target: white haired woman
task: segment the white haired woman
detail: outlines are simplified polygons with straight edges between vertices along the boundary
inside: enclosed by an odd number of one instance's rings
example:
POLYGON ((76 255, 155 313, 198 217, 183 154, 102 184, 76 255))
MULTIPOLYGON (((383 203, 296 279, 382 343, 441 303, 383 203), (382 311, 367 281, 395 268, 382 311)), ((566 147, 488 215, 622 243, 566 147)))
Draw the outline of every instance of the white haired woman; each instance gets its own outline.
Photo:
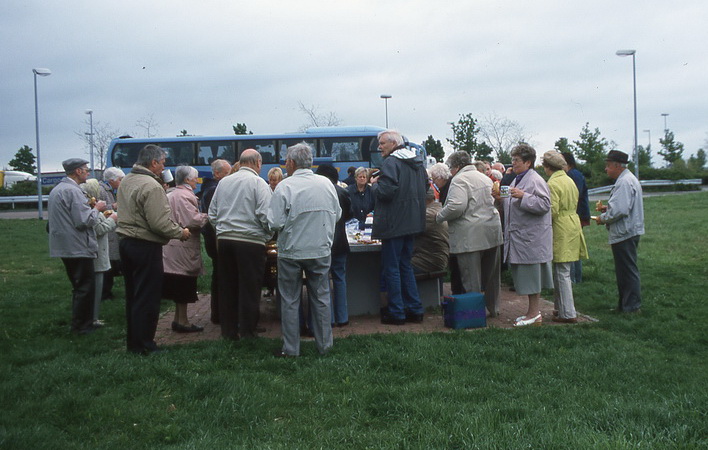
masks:
POLYGON ((176 187, 167 194, 171 210, 171 219, 182 227, 190 229, 191 233, 190 238, 185 241, 172 240, 163 247, 163 263, 164 267, 163 290, 163 298, 170 299, 175 302, 175 312, 172 330, 179 333, 186 333, 203 331, 203 327, 198 326, 189 322, 187 311, 188 304, 197 302, 197 278, 203 271, 199 230, 206 224, 208 217, 206 213, 199 212, 198 200, 194 192, 198 178, 198 171, 190 166, 178 166, 175 173, 175 181, 176 187))
MULTIPOLYGON (((110 270, 106 271, 103 276, 103 286, 101 299, 106 300, 114 298, 112 290, 115 276, 119 276, 121 272, 118 237, 115 231, 109 231, 107 235, 108 239, 110 270)), ((103 173, 103 181, 99 183, 101 188, 99 192, 98 200, 104 200, 109 210, 117 211, 117 204, 115 200, 115 194, 125 174, 122 170, 116 167, 108 167, 103 173)))

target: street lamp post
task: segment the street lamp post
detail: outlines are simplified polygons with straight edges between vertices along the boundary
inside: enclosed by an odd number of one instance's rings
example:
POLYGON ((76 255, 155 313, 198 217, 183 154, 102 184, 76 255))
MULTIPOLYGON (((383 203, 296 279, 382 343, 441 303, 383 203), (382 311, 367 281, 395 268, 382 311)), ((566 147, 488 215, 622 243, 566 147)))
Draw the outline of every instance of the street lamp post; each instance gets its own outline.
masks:
POLYGON ((385 100, 385 121, 387 130, 389 128, 388 117, 388 110, 387 105, 388 99, 392 98, 392 96, 387 94, 383 94, 379 97, 385 100))
POLYGON ((616 55, 621 57, 628 56, 632 56, 633 66, 633 77, 634 121, 634 150, 635 170, 635 174, 638 180, 639 178, 638 144, 637 121, 637 108, 636 85, 636 50, 617 50, 616 55))
POLYGON ((36 147, 37 177, 36 176, 38 200, 38 216, 39 220, 43 220, 42 201, 42 180, 41 173, 40 152, 39 129, 38 107, 37 84, 37 75, 44 77, 51 75, 51 70, 44 68, 33 68, 34 80, 34 90, 35 112, 36 147))
POLYGON ((89 109, 85 111, 85 114, 88 114, 90 119, 90 133, 85 133, 89 135, 90 151, 90 163, 91 177, 95 179, 94 162, 94 142, 93 135, 94 137, 92 117, 93 111, 89 109))
POLYGON ((664 133, 666 134, 667 130, 668 132, 667 122, 667 118, 669 115, 669 113, 661 113, 661 117, 662 115, 664 118, 664 133))

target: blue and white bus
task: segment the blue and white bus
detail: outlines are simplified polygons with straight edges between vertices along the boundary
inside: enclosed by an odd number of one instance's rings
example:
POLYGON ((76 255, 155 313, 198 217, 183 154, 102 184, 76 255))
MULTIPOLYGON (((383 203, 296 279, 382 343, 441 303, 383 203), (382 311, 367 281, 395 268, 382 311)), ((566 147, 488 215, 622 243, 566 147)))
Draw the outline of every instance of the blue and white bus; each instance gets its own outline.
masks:
MULTIPOLYGON (((284 170, 287 147, 304 141, 311 145, 314 151, 314 166, 325 163, 330 163, 338 169, 341 179, 347 178, 347 167, 380 167, 383 159, 378 147, 377 135, 385 128, 367 126, 360 127, 314 127, 302 132, 279 134, 215 136, 181 136, 169 138, 118 138, 111 141, 108 152, 107 167, 113 166, 121 168, 127 173, 136 161, 139 151, 147 144, 157 144, 166 151, 165 167, 174 171, 175 167, 183 164, 193 166, 199 171, 200 181, 212 177, 210 163, 216 159, 224 159, 233 164, 239 158, 242 151, 249 148, 257 150, 262 156, 263 164, 260 176, 267 180, 267 174, 270 169, 277 166, 284 170)), ((413 143, 406 144, 426 161, 425 147, 413 143)))

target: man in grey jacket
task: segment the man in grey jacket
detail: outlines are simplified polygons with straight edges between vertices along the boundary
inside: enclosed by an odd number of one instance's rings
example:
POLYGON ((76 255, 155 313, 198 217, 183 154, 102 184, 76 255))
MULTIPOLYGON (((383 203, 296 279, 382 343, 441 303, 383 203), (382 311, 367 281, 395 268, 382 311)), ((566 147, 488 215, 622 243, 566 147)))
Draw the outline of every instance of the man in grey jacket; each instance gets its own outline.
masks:
POLYGON ((98 248, 96 236, 93 227, 99 219, 98 215, 106 209, 106 202, 98 201, 92 209, 89 205, 88 198, 78 185, 85 182, 89 176, 88 161, 78 158, 72 158, 61 162, 67 175, 50 193, 48 204, 48 223, 50 256, 61 258, 72 286, 72 311, 71 332, 79 334, 88 334, 95 330, 93 323, 93 310, 95 290, 95 281, 93 260, 97 257, 98 248))
POLYGON ((606 224, 609 234, 609 243, 612 249, 619 295, 618 311, 625 312, 636 312, 640 310, 641 304, 641 285, 640 274, 637 263, 637 250, 640 238, 644 233, 644 223, 642 189, 640 184, 636 177, 627 169, 628 157, 626 153, 616 150, 611 150, 606 159, 605 171, 609 177, 616 180, 606 206, 599 206, 598 210, 602 212, 596 219, 597 225, 606 224))
POLYGON ((237 172, 222 179, 217 186, 209 207, 209 218, 216 231, 217 240, 219 300, 218 308, 219 318, 223 338, 229 339, 250 338, 256 337, 256 328, 259 317, 259 305, 266 261, 266 249, 265 244, 273 235, 268 226, 267 215, 272 194, 267 182, 259 176, 262 160, 260 153, 253 149, 245 149, 240 157, 240 168, 237 172))
POLYGON ((331 251, 336 224, 342 213, 334 186, 327 178, 313 173, 311 169, 313 159, 311 147, 304 142, 288 148, 286 162, 287 178, 280 182, 273 193, 268 214, 268 222, 271 229, 278 232, 278 288, 281 295, 281 323, 283 338, 283 347, 274 353, 281 358, 299 356, 300 347, 299 324, 299 308, 302 290, 302 273, 305 273, 312 317, 312 329, 319 354, 326 354, 333 344, 331 321, 329 282, 331 251))

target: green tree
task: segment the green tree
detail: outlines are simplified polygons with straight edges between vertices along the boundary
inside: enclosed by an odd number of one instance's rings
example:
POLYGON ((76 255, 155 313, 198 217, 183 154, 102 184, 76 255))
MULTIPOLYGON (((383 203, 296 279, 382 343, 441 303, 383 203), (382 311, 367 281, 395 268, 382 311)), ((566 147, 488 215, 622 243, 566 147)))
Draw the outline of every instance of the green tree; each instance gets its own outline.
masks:
POLYGON ((568 152, 573 153, 573 148, 572 144, 569 144, 568 139, 565 137, 561 137, 555 142, 554 149, 559 152, 561 153, 568 152))
POLYGON ((13 159, 8 162, 9 166, 14 170, 25 172, 36 175, 35 157, 32 153, 32 148, 26 145, 18 150, 13 159))
POLYGON ((435 158, 437 162, 443 162, 445 155, 444 149, 442 144, 440 140, 435 140, 432 135, 429 135, 427 139, 421 144, 426 148, 427 154, 435 158))
POLYGON ((253 132, 248 130, 247 125, 244 123, 236 123, 238 124, 232 126, 235 135, 240 135, 253 134, 253 132))
POLYGON ((688 162, 688 167, 693 170, 699 170, 697 171, 703 170, 706 164, 707 160, 705 149, 700 148, 695 155, 690 156, 688 162))
POLYGON ((447 139, 455 151, 465 151, 474 159, 476 159, 477 145, 478 147, 477 138, 478 131, 477 126, 477 121, 473 118, 471 113, 461 115, 457 123, 450 123, 453 134, 453 139, 447 139))
POLYGON ((601 136, 600 129, 596 127, 594 131, 590 131, 589 122, 586 122, 579 136, 580 140, 573 141, 575 148, 575 156, 586 162, 586 164, 594 168, 604 161, 607 151, 606 151, 609 144, 605 138, 601 136))
MULTIPOLYGON (((485 142, 480 142, 482 143, 478 143, 476 153, 476 159, 486 161, 492 161, 492 154, 495 150, 485 142)), ((498 152, 500 157, 509 156, 510 161, 510 153, 503 151, 498 152)))
POLYGON ((659 140, 663 148, 657 152, 662 156, 669 166, 672 166, 677 160, 682 159, 684 148, 684 144, 675 140, 674 133, 668 130, 665 130, 665 136, 659 140))
POLYGON ((648 145, 646 148, 639 144, 638 149, 638 155, 639 167, 651 167, 651 145, 648 145))

